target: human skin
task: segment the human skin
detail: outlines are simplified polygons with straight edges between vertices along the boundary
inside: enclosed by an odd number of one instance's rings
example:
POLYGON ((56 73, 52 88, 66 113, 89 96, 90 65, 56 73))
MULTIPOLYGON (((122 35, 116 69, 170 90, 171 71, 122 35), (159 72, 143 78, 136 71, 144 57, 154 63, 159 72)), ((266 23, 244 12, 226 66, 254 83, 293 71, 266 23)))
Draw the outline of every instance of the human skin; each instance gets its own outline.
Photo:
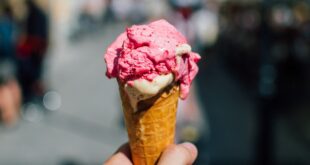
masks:
MULTIPOLYGON (((157 164, 158 165, 172 165, 170 164, 179 165, 189 165, 193 164, 198 155, 198 151, 196 147, 192 144, 187 142, 186 143, 178 144, 179 145, 173 144, 171 145, 166 148, 163 152, 157 164)), ((120 147, 111 157, 107 159, 103 165, 120 165, 118 164, 127 165, 133 165, 133 164, 130 158, 130 149, 128 143, 126 143, 120 147)))

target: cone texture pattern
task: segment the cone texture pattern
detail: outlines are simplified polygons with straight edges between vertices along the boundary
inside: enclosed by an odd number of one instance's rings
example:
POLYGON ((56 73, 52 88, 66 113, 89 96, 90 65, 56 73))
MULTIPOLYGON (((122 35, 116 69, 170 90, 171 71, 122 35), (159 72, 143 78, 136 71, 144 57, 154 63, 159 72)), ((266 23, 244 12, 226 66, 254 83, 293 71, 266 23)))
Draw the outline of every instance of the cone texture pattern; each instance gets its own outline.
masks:
POLYGON ((122 102, 123 109, 129 140, 130 147, 131 149, 132 159, 135 165, 154 165, 158 159, 163 150, 170 144, 174 143, 175 134, 176 114, 177 107, 179 94, 179 85, 170 86, 165 89, 157 95, 149 99, 138 102, 138 109, 136 113, 131 106, 129 99, 126 92, 124 90, 123 85, 119 84, 119 88, 122 102))

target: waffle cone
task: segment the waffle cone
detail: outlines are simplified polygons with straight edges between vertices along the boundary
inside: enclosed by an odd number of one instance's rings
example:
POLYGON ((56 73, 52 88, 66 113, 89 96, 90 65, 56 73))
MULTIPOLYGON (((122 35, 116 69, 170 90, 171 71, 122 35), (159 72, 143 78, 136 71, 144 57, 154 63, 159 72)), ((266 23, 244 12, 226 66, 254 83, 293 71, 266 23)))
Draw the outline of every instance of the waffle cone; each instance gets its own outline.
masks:
POLYGON ((154 165, 157 161, 163 150, 169 145, 174 143, 175 133, 176 116, 177 106, 179 94, 179 85, 171 85, 155 96, 149 99, 138 102, 138 109, 136 113, 131 106, 128 96, 124 90, 123 85, 119 84, 120 93, 122 102, 123 109, 129 140, 131 151, 132 159, 135 165, 154 165))

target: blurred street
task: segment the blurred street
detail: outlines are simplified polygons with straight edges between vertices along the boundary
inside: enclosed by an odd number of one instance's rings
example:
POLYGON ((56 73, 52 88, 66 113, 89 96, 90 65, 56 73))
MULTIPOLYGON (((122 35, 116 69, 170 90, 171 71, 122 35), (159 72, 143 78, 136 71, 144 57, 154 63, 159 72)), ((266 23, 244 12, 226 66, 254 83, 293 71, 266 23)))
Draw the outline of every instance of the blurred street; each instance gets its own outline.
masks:
MULTIPOLYGON (((35 118, 34 122, 21 120, 17 127, 11 128, 1 128, 0 135, 0 164, 26 164, 39 165, 44 164, 48 165, 63 164, 100 164, 124 142, 127 141, 127 135, 121 124, 122 111, 119 102, 117 84, 114 80, 110 80, 105 77, 105 68, 103 60, 103 53, 108 45, 123 29, 127 25, 118 23, 108 25, 100 30, 88 35, 78 42, 69 42, 60 32, 54 39, 46 61, 46 71, 45 78, 50 90, 58 93, 61 97, 61 107, 57 110, 31 114, 30 119, 35 118)), ((214 164, 228 164, 227 160, 233 160, 239 164, 248 164, 255 158, 255 153, 252 149, 256 144, 256 113, 253 100, 224 69, 219 59, 215 56, 208 54, 208 65, 202 64, 197 82, 200 87, 206 85, 198 94, 204 103, 204 108, 208 110, 206 115, 211 127, 212 136, 203 133, 201 140, 197 144, 201 155, 198 159, 198 164, 203 164, 210 161, 214 164), (225 104, 218 104, 217 100, 225 100, 225 104), (230 114, 225 116, 221 114, 230 114), (238 152, 234 152, 237 148, 238 152)), ((278 148, 276 153, 279 160, 287 159, 292 160, 296 159, 307 160, 306 155, 298 154, 297 150, 306 150, 289 135, 285 119, 280 117, 276 121, 277 132, 275 134, 278 148), (291 145, 283 145, 288 143, 291 145)))
POLYGON ((106 68, 104 60, 104 54, 107 48, 125 28, 135 24, 141 24, 159 19, 165 19, 185 35, 193 50, 201 55, 202 59, 198 63, 199 71, 194 83, 191 97, 185 101, 179 102, 179 106, 176 133, 176 142, 189 141, 195 144, 200 152, 194 164, 209 165, 274 165, 306 165, 310 164, 310 33, 310 3, 302 0, 272 1, 230 1, 208 0, 186 1, 180 0, 157 1, 137 0, 65 0, 0 0, 0 165, 100 165, 122 144, 127 141, 127 133, 124 127, 122 109, 119 96, 117 83, 115 79, 110 80, 105 76, 106 68))
POLYGON ((64 161, 63 163, 74 161, 84 164, 90 164, 94 163, 101 164, 108 156, 114 152, 119 145, 126 141, 128 135, 121 129, 120 120, 120 108, 116 82, 109 80, 105 77, 105 69, 103 58, 103 54, 107 45, 119 33, 123 30, 124 25, 110 25, 112 26, 99 31, 80 42, 71 44, 60 36, 56 36, 46 62, 47 70, 46 79, 51 90, 59 92, 61 99, 61 106, 59 110, 51 113, 45 114, 41 120, 37 122, 21 121, 16 128, 6 129, 2 128, 0 132, 0 164, 29 164, 36 165, 61 164, 60 160, 64 161), (18 159, 15 158, 18 154, 18 159), (85 95, 87 93, 92 95, 85 95))

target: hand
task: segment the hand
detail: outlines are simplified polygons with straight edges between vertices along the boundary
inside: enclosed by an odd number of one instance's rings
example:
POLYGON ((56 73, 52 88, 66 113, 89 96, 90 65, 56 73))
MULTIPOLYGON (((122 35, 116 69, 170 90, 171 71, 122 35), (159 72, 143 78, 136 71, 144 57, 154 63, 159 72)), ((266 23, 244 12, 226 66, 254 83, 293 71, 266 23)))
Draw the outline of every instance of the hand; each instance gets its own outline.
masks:
MULTIPOLYGON (((163 152, 160 158, 159 157, 158 165, 168 165, 172 164, 179 165, 186 165, 193 164, 196 158, 198 153, 197 149, 193 144, 189 143, 183 143, 181 144, 168 146, 163 152)), ((103 165, 120 165, 118 164, 127 165, 133 165, 130 158, 131 157, 130 152, 129 144, 127 143, 126 143, 119 148, 103 165)))

